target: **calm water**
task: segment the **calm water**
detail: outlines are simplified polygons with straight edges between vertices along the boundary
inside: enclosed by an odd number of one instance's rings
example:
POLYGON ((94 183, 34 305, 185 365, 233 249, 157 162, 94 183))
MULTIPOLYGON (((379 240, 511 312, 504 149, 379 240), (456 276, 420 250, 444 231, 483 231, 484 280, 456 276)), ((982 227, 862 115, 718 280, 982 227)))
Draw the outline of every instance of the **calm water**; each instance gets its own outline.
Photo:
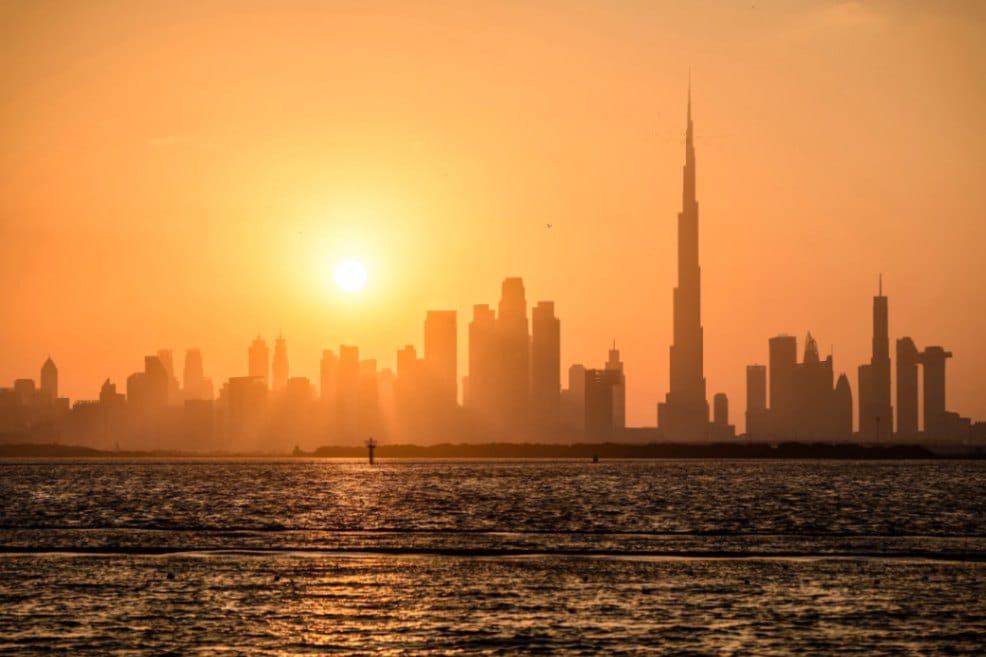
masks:
POLYGON ((982 654, 986 635, 986 462, 739 462, 735 461, 581 462, 383 462, 372 468, 356 462, 287 460, 278 462, 0 461, 0 653, 33 654, 309 654, 314 652, 412 654, 982 654))

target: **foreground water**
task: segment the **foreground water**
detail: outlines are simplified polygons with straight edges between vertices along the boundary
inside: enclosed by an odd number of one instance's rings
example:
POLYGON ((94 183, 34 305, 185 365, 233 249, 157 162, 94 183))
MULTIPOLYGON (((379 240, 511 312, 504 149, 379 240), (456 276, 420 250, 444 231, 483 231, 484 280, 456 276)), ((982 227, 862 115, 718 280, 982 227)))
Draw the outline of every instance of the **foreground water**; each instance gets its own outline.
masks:
POLYGON ((211 654, 399 653, 420 654, 981 654, 986 635, 986 462, 783 462, 691 461, 586 463, 469 461, 380 463, 280 461, 0 462, 0 651, 22 654, 211 654))

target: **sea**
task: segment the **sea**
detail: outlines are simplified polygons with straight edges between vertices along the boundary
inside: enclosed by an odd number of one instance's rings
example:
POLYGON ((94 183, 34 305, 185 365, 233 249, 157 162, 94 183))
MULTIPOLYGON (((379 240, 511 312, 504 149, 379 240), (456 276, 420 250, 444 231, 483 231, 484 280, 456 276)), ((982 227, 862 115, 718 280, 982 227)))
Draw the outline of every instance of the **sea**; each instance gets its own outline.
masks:
POLYGON ((0 655, 851 655, 986 655, 986 461, 792 461, 700 460, 634 461, 382 460, 214 460, 0 460, 0 655))

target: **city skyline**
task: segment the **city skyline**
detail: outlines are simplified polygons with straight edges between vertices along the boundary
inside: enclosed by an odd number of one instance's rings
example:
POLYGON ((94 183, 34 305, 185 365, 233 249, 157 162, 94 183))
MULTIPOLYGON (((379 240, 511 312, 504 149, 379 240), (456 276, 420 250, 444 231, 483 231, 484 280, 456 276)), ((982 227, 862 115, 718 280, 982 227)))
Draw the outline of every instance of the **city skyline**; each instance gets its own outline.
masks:
MULTIPOLYGON (((273 50, 277 66, 298 65, 270 99, 223 128, 224 99, 202 87, 202 79, 160 60, 159 53, 191 58, 209 37, 234 45, 254 34, 251 19, 184 7, 186 22, 158 24, 148 45, 127 42, 107 71, 79 55, 108 36, 87 8, 73 8, 78 36, 45 53, 33 45, 68 28, 18 13, 5 22, 20 28, 10 46, 23 55, 25 76, 71 60, 59 78, 38 77, 31 87, 6 70, 10 102, 2 106, 9 146, 0 163, 9 185, 1 199, 4 276, 11 281, 0 338, 0 381, 31 373, 50 351, 63 371, 61 386, 72 398, 89 398, 107 376, 120 382, 162 344, 200 346, 216 380, 240 374, 240 335, 284 331, 292 343, 292 369, 317 381, 319 356, 325 344, 355 343, 392 368, 395 348, 417 332, 420 313, 429 308, 455 309, 462 320, 477 299, 493 300, 503 276, 522 276, 531 299, 551 299, 562 319, 562 363, 586 361, 616 337, 628 371, 627 424, 652 425, 655 405, 668 391, 672 314, 668 292, 675 282, 675 213, 680 210, 681 99, 689 64, 695 76, 696 144, 701 157, 703 297, 707 398, 724 391, 741 430, 746 364, 767 361, 766 335, 813 333, 855 386, 855 366, 870 361, 870 297, 881 272, 892 303, 888 338, 943 345, 956 356, 948 364, 950 406, 964 415, 986 417, 981 385, 986 366, 985 321, 972 311, 982 303, 983 191, 976 178, 986 149, 976 121, 984 100, 970 81, 982 77, 968 26, 981 24, 981 12, 964 4, 940 15, 912 5, 833 3, 814 7, 729 8, 727 22, 747 26, 740 37, 686 9, 652 8, 655 19, 676 12, 675 57, 662 57, 660 20, 638 34, 621 11, 572 17, 576 26, 593 19, 598 41, 578 31, 561 32, 526 14, 513 36, 527 47, 545 30, 558 37, 526 77, 490 69, 477 52, 460 53, 504 88, 507 102, 488 96, 453 68, 423 59, 422 111, 402 120, 356 84, 339 81, 346 104, 317 84, 341 48, 270 9, 309 51, 273 50), (323 270, 356 250, 372 273, 365 295, 345 297, 325 284, 323 270), (123 104, 103 86, 152 62, 161 75, 131 91, 132 117, 116 122, 95 121, 123 104), (828 52, 836 59, 820 69, 814 59, 775 60, 797 30, 813 57, 828 52), (55 113, 27 110, 61 99, 87 110, 77 120, 54 122, 55 113), (618 41, 626 44, 604 77, 591 76, 593 55, 618 41), (529 105, 528 81, 552 79, 537 108, 529 105), (437 92, 442 80, 465 84, 471 95, 447 97, 437 92), (192 89, 194 109, 160 94, 178 87, 192 89), (571 69, 586 73, 571 81, 556 58, 583 51, 571 69), (774 77, 757 76, 751 61, 775 61, 774 77), (256 174, 228 163, 234 152, 256 167, 256 174), (943 48, 935 58, 917 58, 932 43, 943 48), (969 308, 969 312, 927 313, 929 307, 969 308), (468 114, 489 131, 455 120, 468 114), (132 186, 112 182, 132 170, 132 186), (906 113, 886 98, 907 100, 906 113), (751 59, 731 63, 735 51, 751 59)), ((373 82, 391 81, 400 73, 358 49, 357 67, 373 82)), ((235 74, 218 87, 240 102, 266 90, 235 74)), ((227 62, 221 52, 202 59, 203 71, 213 72, 227 62)), ((130 30, 156 18, 149 9, 128 18, 130 30)), ((458 363, 466 363, 466 329, 459 321, 458 363)), ((365 27, 365 18, 353 14, 343 24, 365 27)), ((403 19, 390 15, 384 25, 397 31, 403 19)))
MULTIPOLYGON (((380 367, 377 358, 360 358, 359 344, 322 350, 317 388, 309 377, 291 376, 287 343, 280 331, 272 351, 259 333, 247 347, 247 375, 228 378, 214 399, 211 380, 205 377, 201 349, 188 348, 180 382, 170 347, 144 358, 144 370, 127 376, 125 396, 106 378, 98 400, 71 401, 58 393, 58 370, 50 355, 41 368, 39 388, 32 379, 17 378, 10 388, 0 388, 0 430, 10 435, 73 440, 103 445, 125 439, 150 448, 182 449, 191 444, 199 449, 284 452, 287 440, 312 448, 316 441, 351 443, 366 434, 372 465, 376 434, 389 439, 443 441, 456 436, 477 440, 644 440, 674 443, 729 442, 737 437, 726 392, 713 393, 711 418, 704 371, 704 331, 701 318, 700 238, 691 85, 688 81, 681 211, 678 215, 677 283, 672 294, 674 329, 669 353, 670 387, 664 401, 657 404, 656 430, 631 435, 626 420, 627 381, 615 338, 602 369, 575 362, 568 367, 568 388, 562 388, 561 323, 552 300, 529 302, 522 277, 504 278, 498 304, 474 304, 468 327, 468 369, 459 383, 458 315, 456 310, 425 310, 422 357, 410 342, 396 351, 396 369, 380 367)), ((986 439, 986 424, 952 411, 947 401, 946 361, 954 354, 936 344, 920 350, 909 336, 896 339, 897 376, 893 376, 890 349, 890 311, 881 273, 872 303, 871 359, 857 367, 856 390, 843 370, 837 377, 832 352, 823 361, 816 338, 808 330, 800 363, 796 336, 782 334, 769 337, 769 364, 746 365, 745 440, 868 443, 911 442, 978 445, 986 439)), ((360 293, 368 278, 363 264, 349 259, 336 268, 336 283, 348 293, 360 293)))

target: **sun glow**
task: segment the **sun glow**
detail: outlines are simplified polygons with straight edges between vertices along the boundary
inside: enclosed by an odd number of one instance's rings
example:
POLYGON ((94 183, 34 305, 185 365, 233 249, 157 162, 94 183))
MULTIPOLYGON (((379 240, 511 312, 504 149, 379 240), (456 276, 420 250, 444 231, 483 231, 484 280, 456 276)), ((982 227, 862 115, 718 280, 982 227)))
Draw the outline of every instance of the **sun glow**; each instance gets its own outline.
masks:
POLYGON ((339 263, 336 267, 334 273, 334 279, 337 286, 343 291, 351 294, 358 292, 364 288, 367 282, 368 274, 366 267, 360 262, 353 260, 346 260, 339 263))

